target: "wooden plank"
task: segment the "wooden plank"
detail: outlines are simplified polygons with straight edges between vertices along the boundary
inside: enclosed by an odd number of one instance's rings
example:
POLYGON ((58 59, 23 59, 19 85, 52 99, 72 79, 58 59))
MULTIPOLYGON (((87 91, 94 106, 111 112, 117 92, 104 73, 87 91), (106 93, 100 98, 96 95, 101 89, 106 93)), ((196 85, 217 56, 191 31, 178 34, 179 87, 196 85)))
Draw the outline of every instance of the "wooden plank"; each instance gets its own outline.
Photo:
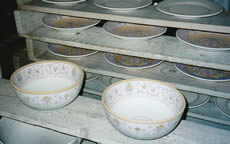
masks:
POLYGON ((37 40, 47 42, 71 46, 97 50, 100 51, 105 51, 115 53, 126 54, 134 56, 154 59, 158 59, 166 61, 195 65, 203 67, 208 67, 218 69, 226 70, 230 71, 230 51, 214 52, 202 50, 193 47, 183 43, 174 37, 168 36, 161 36, 147 41, 135 42, 125 41, 111 36, 105 33, 102 29, 98 27, 94 27, 87 30, 76 35, 56 31, 51 29, 44 26, 39 27, 39 28, 28 34, 19 34, 24 38, 37 40))
MULTIPOLYGON (((131 70, 117 67, 110 64, 104 60, 104 56, 103 53, 97 53, 97 54, 86 57, 80 58, 65 58, 53 55, 47 51, 41 55, 36 57, 30 58, 32 61, 47 60, 52 60, 56 59, 70 61, 75 63, 83 67, 86 71, 94 73, 98 73, 98 74, 111 76, 125 79, 138 77, 142 77, 159 80, 170 84, 179 89, 210 95, 226 98, 230 99, 229 95, 230 91, 229 86, 230 86, 230 82, 210 82, 198 80, 189 77, 183 74, 176 69, 172 63, 165 62, 155 67, 146 69, 138 70, 131 70)), ((36 41, 38 42, 33 42, 33 46, 35 50, 37 48, 35 47, 40 47, 40 42, 36 41)), ((48 48, 43 45, 42 49, 46 50, 48 48)))
MULTIPOLYGON (((210 121, 221 124, 228 125, 230 126, 230 118, 226 117, 215 105, 214 100, 213 102, 214 97, 212 97, 206 105, 200 106, 196 108, 189 108, 187 113, 186 116, 194 117, 208 121, 210 121)), ((108 81, 111 77, 101 75, 101 76, 94 80, 90 81, 87 82, 84 87, 83 92, 90 93, 98 96, 99 98, 102 94, 102 93, 108 85, 102 84, 104 83, 109 84, 108 81)), ((190 97, 195 95, 192 95, 194 94, 190 95, 191 93, 189 92, 183 93, 185 91, 181 90, 178 90, 180 91, 186 96, 184 97, 190 97)), ((123 80, 121 79, 113 78, 115 82, 116 81, 123 80)), ((192 97, 191 99, 193 99, 192 97)))
POLYGON ((228 144, 230 135, 229 131, 219 129, 190 122, 186 121, 182 121, 175 130, 168 135, 164 137, 157 140, 146 141, 136 140, 127 137, 121 134, 112 127, 105 117, 103 107, 100 101, 80 96, 73 102, 69 105, 64 108, 58 110, 48 111, 40 111, 34 110, 22 104, 18 97, 14 93, 12 88, 7 80, 0 79, 0 115, 6 117, 27 123, 40 126, 71 135, 92 140, 104 144, 159 144, 215 144, 219 143, 224 144, 228 144))
POLYGON ((53 4, 49 4, 45 3, 40 0, 34 0, 31 2, 27 2, 23 5, 19 5, 19 8, 27 10, 30 10, 42 12, 58 14, 63 15, 69 15, 74 16, 91 18, 109 20, 116 21, 120 21, 134 23, 153 25, 178 28, 193 29, 208 31, 212 31, 226 33, 230 33, 230 12, 224 12, 216 16, 209 17, 205 18, 201 18, 185 19, 178 17, 165 14, 158 11, 155 6, 152 5, 142 9, 136 10, 129 12, 118 12, 104 9, 98 7, 93 4, 93 0, 88 0, 85 2, 70 6, 58 6, 53 4))

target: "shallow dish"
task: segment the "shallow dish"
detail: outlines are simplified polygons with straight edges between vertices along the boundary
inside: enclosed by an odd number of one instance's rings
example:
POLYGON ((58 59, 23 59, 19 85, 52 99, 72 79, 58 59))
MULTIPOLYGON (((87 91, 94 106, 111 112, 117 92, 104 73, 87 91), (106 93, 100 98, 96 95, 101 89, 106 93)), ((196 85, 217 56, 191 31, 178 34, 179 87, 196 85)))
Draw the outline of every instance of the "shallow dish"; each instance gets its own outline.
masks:
POLYGON ((201 80, 210 81, 217 81, 215 82, 222 81, 229 81, 230 79, 230 72, 228 71, 217 70, 217 69, 206 68, 195 66, 182 64, 176 63, 175 66, 178 70, 186 75, 191 77, 194 78, 201 80))
POLYGON ((44 17, 42 20, 43 24, 48 27, 53 29, 65 32, 74 33, 76 33, 87 29, 96 25, 100 22, 100 20, 92 19, 83 18, 77 17, 64 16, 58 15, 49 14, 45 16, 44 17))
POLYGON ((109 34, 116 37, 123 39, 132 40, 146 40, 159 36, 163 34, 167 31, 167 28, 163 27, 151 26, 146 25, 142 25, 127 23, 116 22, 108 21, 110 22, 106 22, 103 26, 104 31, 109 34))
POLYGON ((53 54, 58 56, 72 58, 78 58, 87 56, 92 55, 98 52, 94 50, 85 49, 81 48, 75 48, 67 46, 54 44, 48 44, 48 51, 53 54))
POLYGON ((214 102, 215 102, 216 107, 226 116, 230 118, 230 100, 229 99, 219 98, 216 97, 214 102))
POLYGON ((152 0, 94 0, 94 4, 99 7, 111 10, 126 11, 134 10, 146 7, 152 4, 152 0))
POLYGON ((219 14, 223 11, 223 7, 218 4, 218 3, 208 0, 169 0, 165 0, 161 2, 155 7, 161 12, 170 15, 184 17, 193 18, 206 17, 213 16, 219 14))
POLYGON ((87 0, 41 0, 44 2, 58 5, 71 5, 79 3, 86 1, 87 0))
POLYGON ((102 95, 102 102, 104 106, 105 112, 107 118, 114 128, 123 134, 129 137, 136 139, 140 139, 147 140, 156 139, 164 136, 171 132, 175 128, 179 122, 184 111, 186 104, 185 100, 182 94, 174 88, 170 86, 159 81, 152 80, 139 78, 140 79, 132 79, 120 81, 113 84, 106 88, 102 95))
POLYGON ((109 53, 105 53, 104 55, 104 59, 109 63, 116 66, 123 68, 132 69, 141 69, 153 67, 158 65, 162 63, 164 61, 150 59, 140 58, 138 57, 128 56, 117 54, 109 53))
POLYGON ((195 108, 205 105, 210 100, 211 96, 207 95, 199 94, 191 92, 183 91, 180 92, 185 96, 185 97, 188 104, 188 108, 195 108))
POLYGON ((72 102, 78 95, 82 86, 84 74, 83 70, 78 66, 72 63, 63 61, 55 61, 49 60, 47 61, 42 61, 29 64, 22 67, 17 70, 11 75, 10 82, 19 97, 24 104, 32 108, 42 110, 48 110, 57 109, 65 106, 72 102))
POLYGON ((176 32, 176 37, 183 42, 194 47, 199 48, 205 50, 221 51, 226 50, 230 50, 230 34, 225 34, 206 32, 200 31, 186 30, 182 29, 178 29, 176 32))

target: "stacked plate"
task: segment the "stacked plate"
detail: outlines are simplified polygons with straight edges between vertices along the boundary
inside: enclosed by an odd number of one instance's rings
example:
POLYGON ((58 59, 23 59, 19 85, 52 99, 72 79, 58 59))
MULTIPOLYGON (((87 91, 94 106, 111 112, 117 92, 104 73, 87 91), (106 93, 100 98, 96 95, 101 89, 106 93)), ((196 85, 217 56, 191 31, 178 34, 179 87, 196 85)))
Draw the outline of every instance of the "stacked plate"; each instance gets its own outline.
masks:
POLYGON ((148 59, 136 57, 123 55, 110 53, 105 53, 104 56, 105 60, 109 63, 118 67, 130 69, 141 69, 153 67, 158 65, 164 61, 149 59, 148 59))
POLYGON ((215 104, 220 111, 226 116, 230 118, 230 99, 217 98, 216 96, 215 100, 215 104))
POLYGON ((152 0, 94 0, 94 4, 99 7, 102 8, 110 10, 123 11, 127 11, 134 10, 146 7, 152 4, 152 0))
POLYGON ((65 32, 74 33, 76 33, 87 29, 96 25, 101 21, 99 20, 93 19, 81 18, 77 17, 65 16, 49 14, 50 15, 46 15, 42 20, 43 24, 48 27, 53 29, 65 32))
POLYGON ((58 56, 70 58, 79 58, 95 54, 96 53, 98 52, 94 50, 93 50, 78 48, 71 47, 62 45, 53 44, 49 43, 51 44, 48 44, 48 51, 53 54, 58 56))
POLYGON ((170 0, 163 0, 156 6, 157 10, 158 10, 161 12, 169 15, 182 17, 189 18, 194 18, 207 17, 216 15, 220 14, 223 10, 223 7, 216 3, 210 0, 170 0))
POLYGON ((71 5, 79 3, 86 1, 87 0, 41 0, 44 2, 58 5, 71 5))
POLYGON ((186 75, 191 77, 194 78, 201 80, 210 81, 214 81, 218 82, 223 81, 229 81, 230 79, 230 72, 228 71, 216 70, 218 69, 205 68, 196 66, 180 64, 178 63, 179 64, 175 64, 175 66, 178 70, 186 75))
POLYGON ((104 31, 109 34, 113 36, 121 39, 130 40, 146 40, 159 36, 163 34, 167 31, 167 28, 163 27, 153 26, 142 25, 127 23, 118 22, 108 21, 110 22, 106 22, 103 26, 104 31))

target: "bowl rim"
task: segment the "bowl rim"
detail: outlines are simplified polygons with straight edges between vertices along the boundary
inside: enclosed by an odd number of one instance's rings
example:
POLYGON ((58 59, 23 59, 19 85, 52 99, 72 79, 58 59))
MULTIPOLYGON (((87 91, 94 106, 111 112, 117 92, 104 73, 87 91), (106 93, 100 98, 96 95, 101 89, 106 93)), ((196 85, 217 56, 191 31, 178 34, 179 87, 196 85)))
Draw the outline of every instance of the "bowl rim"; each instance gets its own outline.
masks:
POLYGON ((31 63, 21 67, 14 72, 13 73, 10 77, 10 83, 13 87, 14 88, 24 93, 31 94, 36 94, 40 95, 45 94, 51 94, 56 93, 63 92, 70 89, 74 87, 83 81, 84 75, 83 69, 79 66, 71 62, 59 60, 42 60, 40 61, 31 63), (41 92, 37 91, 33 91, 27 90, 17 87, 13 81, 13 79, 18 72, 24 69, 33 65, 41 64, 42 63, 63 63, 73 65, 73 66, 78 68, 81 73, 81 75, 80 79, 73 84, 67 87, 56 90, 47 91, 41 92))
POLYGON ((102 98, 101 100, 105 109, 114 116, 120 119, 134 123, 141 124, 154 124, 166 122, 172 120, 176 118, 184 112, 186 106, 186 102, 184 97, 177 89, 166 83, 156 80, 149 79, 145 78, 131 78, 133 79, 122 80, 112 84, 106 88, 102 94, 102 98), (161 120, 149 121, 133 120, 128 119, 128 118, 121 116, 120 115, 113 112, 105 103, 104 99, 105 95, 109 89, 110 89, 115 86, 120 84, 121 83, 125 83, 131 81, 139 81, 137 80, 152 82, 157 83, 170 88, 176 91, 182 99, 183 105, 183 106, 179 112, 172 116, 166 119, 161 120))

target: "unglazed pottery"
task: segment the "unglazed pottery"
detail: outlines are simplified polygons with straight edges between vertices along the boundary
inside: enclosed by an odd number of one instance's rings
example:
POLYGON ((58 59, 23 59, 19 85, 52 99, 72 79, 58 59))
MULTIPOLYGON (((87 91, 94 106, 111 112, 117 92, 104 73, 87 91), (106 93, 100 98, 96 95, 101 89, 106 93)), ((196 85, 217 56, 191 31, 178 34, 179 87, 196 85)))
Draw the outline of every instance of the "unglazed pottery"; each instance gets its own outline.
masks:
POLYGON ((57 109, 65 106, 74 100, 78 95, 82 86, 84 74, 83 70, 78 66, 72 63, 63 61, 54 61, 51 60, 47 61, 43 61, 32 63, 20 68, 12 74, 11 79, 10 77, 10 82, 19 97, 24 104, 32 108, 40 110, 48 110, 57 109))
POLYGON ((176 127, 180 120, 185 108, 186 104, 185 100, 183 96, 179 91, 172 87, 159 81, 156 81, 147 79, 143 79, 132 79, 120 81, 115 83, 111 85, 103 92, 102 97, 102 102, 104 106, 107 119, 109 120, 113 127, 123 134, 129 137, 136 139, 148 140, 155 139, 165 136, 169 133, 176 127))
POLYGON ((45 16, 44 17, 42 20, 43 24, 48 27, 59 31, 71 33, 75 33, 80 32, 94 26, 100 22, 100 20, 84 18, 76 17, 65 16, 49 14, 45 16))

